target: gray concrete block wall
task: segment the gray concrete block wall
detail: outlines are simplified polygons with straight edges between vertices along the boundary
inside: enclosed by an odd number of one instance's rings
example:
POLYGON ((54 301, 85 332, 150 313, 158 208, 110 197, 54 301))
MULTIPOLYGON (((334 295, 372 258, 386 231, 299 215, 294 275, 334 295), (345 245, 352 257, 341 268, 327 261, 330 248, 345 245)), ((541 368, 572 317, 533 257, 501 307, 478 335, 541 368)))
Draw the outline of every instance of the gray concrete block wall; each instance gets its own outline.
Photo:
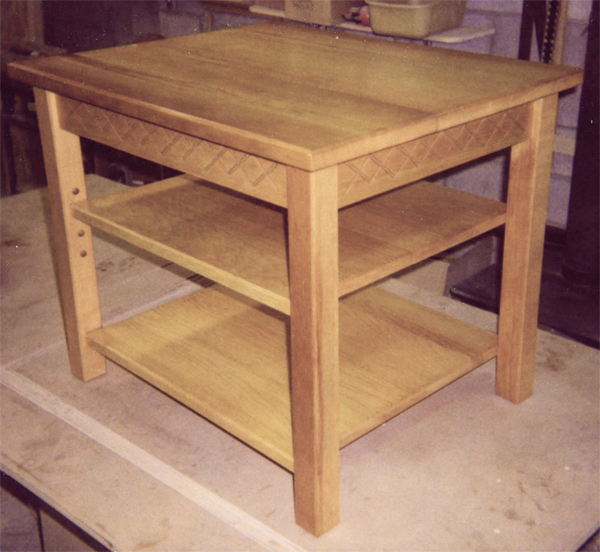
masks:
POLYGON ((80 51, 104 48, 132 43, 144 35, 158 32, 158 3, 151 0, 140 0, 136 1, 126 0, 111 0, 78 2, 55 0, 44 4, 44 12, 46 39, 47 44, 65 48, 70 51, 80 51))
POLYGON ((203 17, 199 17, 193 14, 170 11, 160 11, 159 15, 160 27, 160 34, 166 38, 190 34, 199 33, 203 31, 203 17))
MULTIPOLYGON (((557 133, 560 137, 561 145, 554 154, 548 215, 548 224, 565 229, 567 217, 573 159, 573 153, 580 101, 580 89, 560 94, 557 133)), ((487 21, 496 31, 487 43, 479 39, 475 48, 469 43, 452 46, 456 48, 517 58, 521 22, 522 0, 468 0, 465 24, 474 24, 478 21, 487 21)), ((496 199, 504 199, 506 189, 506 155, 471 165, 444 177, 442 181, 448 186, 476 193, 496 199)), ((564 64, 583 67, 587 38, 586 30, 591 6, 591 0, 570 0, 569 5, 569 16, 565 44, 564 64)))
POLYGON ((250 15, 242 15, 217 11, 209 12, 202 7, 201 2, 194 0, 174 0, 168 1, 160 0, 160 22, 161 34, 166 37, 178 36, 198 32, 205 32, 209 29, 208 18, 212 16, 212 30, 217 30, 242 26, 247 24, 265 21, 265 19, 250 15))
POLYGON ((202 32, 205 30, 204 21, 205 15, 205 11, 202 7, 200 2, 195 0, 174 0, 172 1, 160 0, 159 5, 159 24, 160 34, 166 37, 171 37, 202 32))

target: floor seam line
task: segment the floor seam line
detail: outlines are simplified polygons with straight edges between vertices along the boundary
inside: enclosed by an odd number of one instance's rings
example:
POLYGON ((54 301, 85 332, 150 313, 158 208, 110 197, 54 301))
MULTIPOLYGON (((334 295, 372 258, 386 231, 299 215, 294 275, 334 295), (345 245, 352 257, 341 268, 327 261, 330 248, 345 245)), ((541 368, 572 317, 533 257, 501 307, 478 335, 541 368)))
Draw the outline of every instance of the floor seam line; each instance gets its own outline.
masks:
POLYGON ((85 435, 140 469, 202 508, 209 513, 269 550, 288 552, 307 552, 304 548, 296 544, 196 482, 79 410, 63 401, 58 397, 29 379, 21 375, 3 368, 1 372, 1 383, 6 387, 85 435))

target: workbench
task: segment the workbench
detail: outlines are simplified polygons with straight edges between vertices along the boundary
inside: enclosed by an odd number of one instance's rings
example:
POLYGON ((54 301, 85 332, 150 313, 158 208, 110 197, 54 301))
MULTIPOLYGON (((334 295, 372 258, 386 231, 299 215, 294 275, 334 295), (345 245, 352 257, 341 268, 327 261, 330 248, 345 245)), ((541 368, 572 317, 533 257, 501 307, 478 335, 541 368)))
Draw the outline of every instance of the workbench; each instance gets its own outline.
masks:
POLYGON ((296 523, 316 536, 339 524, 340 450, 485 362, 497 357, 496 394, 518 404, 533 393, 540 270, 558 92, 582 83, 581 70, 341 34, 300 25, 271 22, 237 29, 25 62, 11 66, 11 76, 34 86, 47 172, 71 372, 85 382, 105 373, 107 357, 197 412, 293 473, 296 523), (371 286, 393 273, 504 224, 505 234, 502 298, 497 331, 484 330, 371 286), (110 325, 103 323, 98 296, 92 226, 220 284, 110 325), (88 201, 78 137, 91 139, 184 172, 182 176, 88 201), (506 148, 512 148, 507 204, 436 185, 420 179, 506 148))

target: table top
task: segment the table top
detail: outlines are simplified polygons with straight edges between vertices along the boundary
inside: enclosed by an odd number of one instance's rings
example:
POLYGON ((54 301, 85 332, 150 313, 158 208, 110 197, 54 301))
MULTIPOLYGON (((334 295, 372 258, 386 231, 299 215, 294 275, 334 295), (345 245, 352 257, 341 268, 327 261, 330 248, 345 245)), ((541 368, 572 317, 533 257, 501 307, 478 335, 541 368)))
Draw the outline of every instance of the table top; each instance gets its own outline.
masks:
POLYGON ((482 117, 576 86, 583 81, 582 69, 444 49, 281 22, 269 22, 244 27, 68 55, 26 61, 10 66, 10 76, 34 86, 277 161, 309 170, 319 169, 482 117))

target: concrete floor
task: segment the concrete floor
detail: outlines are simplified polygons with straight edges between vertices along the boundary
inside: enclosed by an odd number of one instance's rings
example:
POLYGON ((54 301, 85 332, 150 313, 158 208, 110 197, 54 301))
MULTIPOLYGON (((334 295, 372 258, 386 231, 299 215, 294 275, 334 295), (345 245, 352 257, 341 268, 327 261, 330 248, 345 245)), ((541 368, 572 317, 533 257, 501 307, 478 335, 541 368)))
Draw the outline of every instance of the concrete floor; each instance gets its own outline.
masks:
MULTIPOLYGON (((89 550, 107 550, 101 545, 93 541, 67 520, 27 492, 12 483, 6 484, 6 477, 3 477, 3 485, 0 495, 1 499, 0 512, 0 550, 7 552, 65 551, 81 552, 89 550)), ((596 552, 600 551, 600 540, 596 534, 590 541, 580 548, 581 551, 596 552)))
MULTIPOLYGON (((24 488, 2 473, 2 486, 0 490, 0 552, 72 552, 102 551, 109 550, 84 533, 65 518, 50 508, 24 488), (43 518, 41 511, 45 513, 43 518)), ((577 552, 600 552, 600 533, 596 532, 577 552)))

